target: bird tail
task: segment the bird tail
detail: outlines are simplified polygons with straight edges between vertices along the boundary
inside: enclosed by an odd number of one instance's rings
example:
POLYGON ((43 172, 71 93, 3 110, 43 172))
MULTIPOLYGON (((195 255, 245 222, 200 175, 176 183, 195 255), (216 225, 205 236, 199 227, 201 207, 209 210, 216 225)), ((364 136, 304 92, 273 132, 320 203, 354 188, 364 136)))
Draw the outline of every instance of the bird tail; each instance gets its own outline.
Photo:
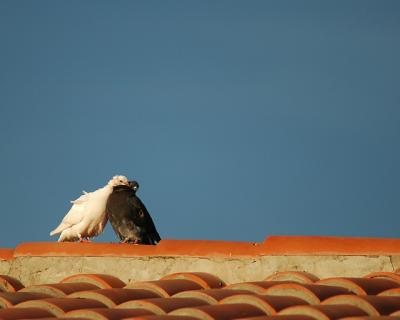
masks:
POLYGON ((79 237, 77 233, 72 228, 68 228, 64 230, 63 230, 60 235, 58 241, 59 242, 72 242, 78 239, 79 239, 79 237))
POLYGON ((58 233, 60 233, 60 232, 56 230, 58 229, 53 229, 55 230, 51 231, 49 235, 52 236, 58 233))
POLYGON ((148 240, 150 244, 154 245, 159 244, 157 243, 161 241, 161 237, 159 235, 157 231, 154 233, 149 235, 148 240))
POLYGON ((59 226, 52 231, 50 232, 50 236, 52 236, 56 234, 60 233, 68 227, 68 225, 63 224, 62 222, 59 226))

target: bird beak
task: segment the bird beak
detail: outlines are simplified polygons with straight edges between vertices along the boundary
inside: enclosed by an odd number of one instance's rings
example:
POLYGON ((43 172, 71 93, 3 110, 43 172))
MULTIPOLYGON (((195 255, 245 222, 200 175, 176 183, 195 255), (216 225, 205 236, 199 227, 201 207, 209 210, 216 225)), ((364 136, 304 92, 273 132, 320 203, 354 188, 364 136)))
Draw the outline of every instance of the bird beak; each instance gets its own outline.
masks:
POLYGON ((128 186, 129 184, 129 188, 130 186, 135 192, 137 189, 136 183, 135 185, 133 181, 129 181, 128 186))

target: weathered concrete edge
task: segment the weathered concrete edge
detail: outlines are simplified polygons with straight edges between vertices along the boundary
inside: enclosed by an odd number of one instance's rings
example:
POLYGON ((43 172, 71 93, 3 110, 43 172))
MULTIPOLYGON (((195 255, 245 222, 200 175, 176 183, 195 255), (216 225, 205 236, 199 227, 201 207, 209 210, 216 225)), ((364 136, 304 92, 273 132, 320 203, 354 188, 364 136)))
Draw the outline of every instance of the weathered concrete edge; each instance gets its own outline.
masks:
POLYGON ((9 274, 12 262, 12 260, 0 260, 0 274, 6 275, 9 274))
POLYGON ((261 280, 278 271, 305 271, 313 274, 321 278, 340 276, 355 277, 362 277, 372 272, 385 271, 392 272, 400 267, 400 256, 339 256, 335 255, 329 256, 324 255, 318 256, 294 256, 264 256, 243 258, 201 257, 157 257, 153 256, 129 257, 38 257, 32 256, 18 257, 8 261, 0 261, 0 273, 12 276, 18 279, 26 286, 58 282, 70 275, 88 273, 104 273, 114 275, 125 282, 134 281, 156 280, 168 274, 179 272, 192 272, 199 271, 212 273, 219 277, 227 283, 232 283, 261 280))

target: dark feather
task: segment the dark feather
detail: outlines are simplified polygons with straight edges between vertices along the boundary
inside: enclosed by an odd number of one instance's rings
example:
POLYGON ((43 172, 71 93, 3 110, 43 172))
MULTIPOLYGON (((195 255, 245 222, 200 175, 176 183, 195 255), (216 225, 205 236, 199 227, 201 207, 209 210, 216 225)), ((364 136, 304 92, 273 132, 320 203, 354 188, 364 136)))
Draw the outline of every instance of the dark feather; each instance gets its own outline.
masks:
POLYGON ((135 190, 127 186, 119 186, 115 187, 106 204, 106 213, 115 232, 122 242, 131 242, 145 244, 157 244, 161 239, 158 233, 151 217, 145 206, 139 198, 135 195, 135 190))

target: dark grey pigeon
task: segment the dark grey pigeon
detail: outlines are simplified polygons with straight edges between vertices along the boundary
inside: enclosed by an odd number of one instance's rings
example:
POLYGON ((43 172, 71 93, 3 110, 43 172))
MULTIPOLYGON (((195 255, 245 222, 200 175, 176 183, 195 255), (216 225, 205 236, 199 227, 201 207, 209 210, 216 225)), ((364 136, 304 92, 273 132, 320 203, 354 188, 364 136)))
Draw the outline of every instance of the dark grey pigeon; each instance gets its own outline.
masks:
POLYGON ((120 239, 122 243, 147 244, 157 244, 161 239, 157 231, 150 215, 143 203, 136 195, 139 185, 136 181, 129 181, 129 186, 122 186, 122 185, 114 187, 112 194, 109 197, 106 206, 106 214, 115 232, 120 239))

